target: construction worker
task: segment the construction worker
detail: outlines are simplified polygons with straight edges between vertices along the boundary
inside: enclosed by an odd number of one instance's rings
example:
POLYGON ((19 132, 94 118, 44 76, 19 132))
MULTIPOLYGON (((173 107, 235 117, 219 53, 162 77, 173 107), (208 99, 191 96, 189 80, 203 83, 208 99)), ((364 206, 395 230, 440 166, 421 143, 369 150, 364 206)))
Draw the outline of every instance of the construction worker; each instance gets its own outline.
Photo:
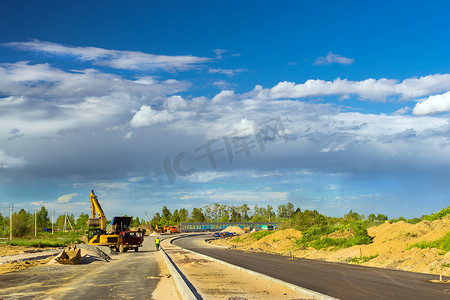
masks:
POLYGON ((155 240, 156 251, 157 250, 159 250, 160 242, 159 238, 157 237, 155 240))

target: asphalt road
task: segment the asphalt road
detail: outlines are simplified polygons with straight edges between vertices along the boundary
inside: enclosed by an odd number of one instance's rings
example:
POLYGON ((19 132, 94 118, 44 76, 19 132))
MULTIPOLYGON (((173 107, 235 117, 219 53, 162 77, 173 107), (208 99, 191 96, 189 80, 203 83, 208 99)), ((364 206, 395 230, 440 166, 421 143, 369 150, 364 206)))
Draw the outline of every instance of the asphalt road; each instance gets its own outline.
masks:
POLYGON ((438 279, 438 275, 433 275, 359 266, 354 265, 296 258, 292 260, 283 256, 259 253, 245 252, 210 246, 203 242, 206 236, 196 236, 192 237, 184 237, 173 241, 174 245, 206 255, 251 270, 315 291, 341 299, 409 299, 441 299, 450 300, 450 284, 427 282, 431 279, 438 279))
POLYGON ((158 263, 160 256, 158 252, 154 251, 154 238, 146 237, 142 248, 136 253, 132 251, 120 254, 117 258, 106 263, 95 261, 88 264, 72 265, 45 265, 8 273, 0 274, 0 299, 151 299, 154 290, 161 278, 160 269, 158 263))

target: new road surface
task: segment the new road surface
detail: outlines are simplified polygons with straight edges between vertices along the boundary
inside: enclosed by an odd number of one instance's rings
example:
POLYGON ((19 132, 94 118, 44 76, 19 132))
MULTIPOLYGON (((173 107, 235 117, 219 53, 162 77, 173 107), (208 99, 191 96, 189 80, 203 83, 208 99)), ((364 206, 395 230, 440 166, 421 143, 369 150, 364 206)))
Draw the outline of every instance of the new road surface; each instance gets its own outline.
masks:
POLYGON ((296 258, 292 260, 284 256, 227 249, 207 245, 204 240, 211 237, 210 235, 182 237, 173 241, 174 245, 193 251, 263 274, 324 294, 342 299, 409 299, 441 299, 450 300, 450 283, 432 283, 428 280, 436 280, 439 276, 425 274, 367 267, 362 266, 296 258))

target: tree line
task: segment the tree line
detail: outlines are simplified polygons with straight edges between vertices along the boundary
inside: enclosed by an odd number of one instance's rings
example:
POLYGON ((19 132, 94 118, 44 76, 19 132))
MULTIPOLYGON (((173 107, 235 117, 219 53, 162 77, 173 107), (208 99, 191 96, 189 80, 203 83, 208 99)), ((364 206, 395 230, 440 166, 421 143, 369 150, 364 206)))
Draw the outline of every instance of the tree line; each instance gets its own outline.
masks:
MULTIPOLYGON (((306 210, 302 211, 298 206, 296 209, 292 203, 288 203, 279 205, 275 208, 269 204, 265 206, 254 205, 252 209, 248 204, 237 205, 228 205, 216 203, 206 205, 202 208, 193 208, 191 212, 184 208, 176 209, 172 212, 167 206, 163 206, 161 212, 156 212, 151 222, 154 225, 175 225, 181 222, 280 222, 291 223, 292 227, 301 227, 330 222, 337 222, 339 218, 331 218, 321 214, 316 210, 306 210)), ((383 222, 389 218, 385 215, 381 214, 370 214, 367 219, 364 216, 350 210, 344 217, 344 219, 359 220, 366 220, 369 222, 383 222)))
MULTIPOLYGON (((51 216, 45 207, 43 205, 36 214, 28 212, 23 209, 12 214, 13 227, 12 234, 16 237, 20 237, 34 233, 35 223, 38 231, 42 231, 45 228, 52 229, 51 216)), ((77 218, 72 214, 67 214, 67 220, 65 214, 58 215, 55 219, 53 226, 55 230, 63 230, 65 223, 67 231, 73 229, 75 230, 84 231, 88 230, 87 222, 89 218, 89 215, 85 213, 81 213, 77 218)), ((3 216, 0 212, 0 237, 7 237, 10 233, 10 220, 9 216, 3 216)), ((131 226, 136 227, 140 226, 143 222, 137 217, 132 219, 131 226)))

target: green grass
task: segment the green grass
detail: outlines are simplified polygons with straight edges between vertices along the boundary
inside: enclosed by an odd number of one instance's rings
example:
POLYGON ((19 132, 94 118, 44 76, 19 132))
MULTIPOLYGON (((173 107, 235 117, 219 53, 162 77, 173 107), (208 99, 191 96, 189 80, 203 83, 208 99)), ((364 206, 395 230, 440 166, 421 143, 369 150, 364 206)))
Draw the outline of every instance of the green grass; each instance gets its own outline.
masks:
POLYGON ((421 249, 434 248, 440 249, 446 251, 450 251, 450 232, 448 232, 445 236, 440 239, 428 242, 421 242, 410 245, 407 249, 408 250, 413 248, 416 247, 421 249))
POLYGON ((300 247, 304 248, 308 247, 312 247, 316 249, 320 249, 333 247, 333 250, 350 247, 356 245, 364 244, 368 244, 372 241, 369 235, 368 237, 367 231, 363 225, 355 222, 347 225, 341 225, 325 226, 315 227, 310 229, 303 232, 302 238, 298 239, 295 243, 300 247), (347 228, 351 228, 355 234, 352 238, 335 238, 323 237, 329 234, 336 231, 345 229, 347 228))
POLYGON ((241 237, 237 237, 233 239, 232 238, 231 242, 242 242, 242 241, 241 237))
POLYGON ((82 243, 81 238, 84 234, 83 232, 55 232, 54 234, 43 232, 38 232, 37 237, 31 236, 19 238, 14 238, 7 243, 10 245, 16 246, 37 247, 58 247, 65 246, 71 244, 82 243))
POLYGON ((258 231, 251 234, 251 236, 257 240, 259 240, 265 237, 266 236, 267 236, 274 233, 274 231, 262 230, 260 231, 258 231))
POLYGON ((441 268, 450 268, 450 264, 443 264, 442 263, 441 268))
POLYGON ((368 261, 377 257, 378 257, 378 253, 377 255, 371 256, 354 257, 348 259, 348 261, 353 263, 360 264, 364 263, 368 261))

